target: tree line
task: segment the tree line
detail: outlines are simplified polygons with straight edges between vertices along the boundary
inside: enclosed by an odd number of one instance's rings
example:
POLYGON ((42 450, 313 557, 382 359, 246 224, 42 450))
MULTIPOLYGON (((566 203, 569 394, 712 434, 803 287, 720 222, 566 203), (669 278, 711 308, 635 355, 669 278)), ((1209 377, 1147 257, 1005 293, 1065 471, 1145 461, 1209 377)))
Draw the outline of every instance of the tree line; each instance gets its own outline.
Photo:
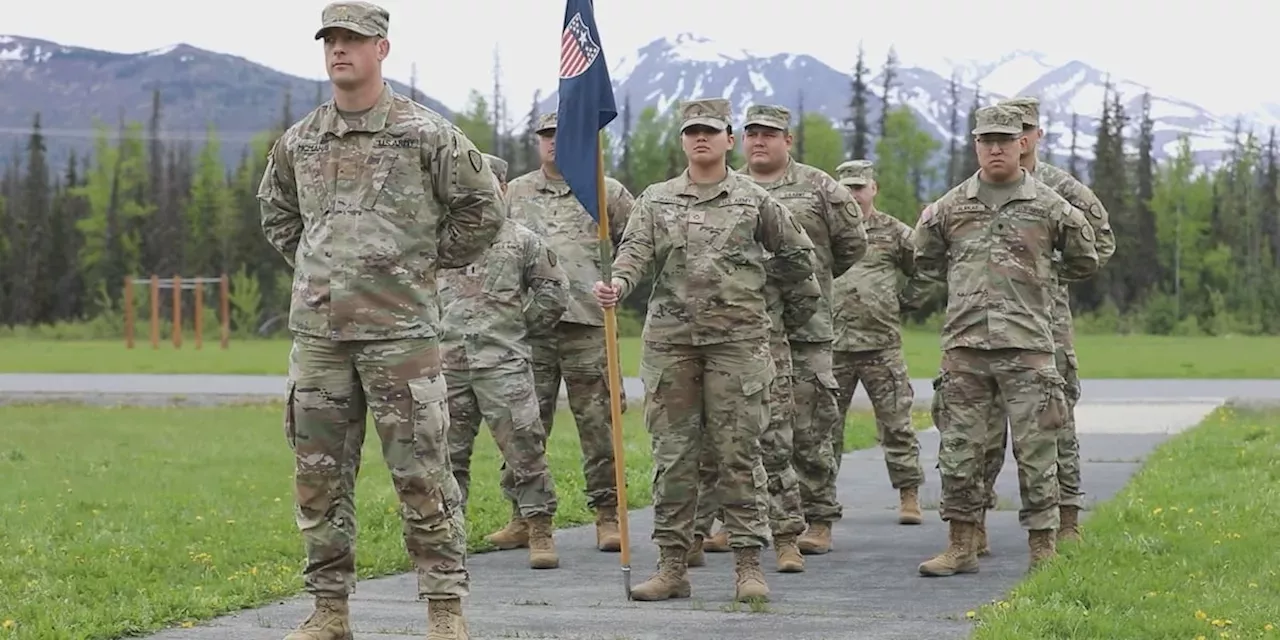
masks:
MULTIPOLYGON (((98 123, 93 152, 52 166, 37 112, 24 151, 0 172, 0 324, 68 337, 117 338, 121 332, 122 287, 126 277, 231 275, 232 329, 240 336, 280 333, 289 302, 292 274, 261 234, 256 194, 271 143, 301 114, 285 94, 278 125, 243 147, 237 166, 223 165, 218 132, 210 126, 203 144, 165 138, 162 94, 155 92, 149 122, 98 123)), ((1238 126, 1232 148, 1217 167, 1198 164, 1185 137, 1173 157, 1155 161, 1149 95, 1143 95, 1139 113, 1127 113, 1121 95, 1108 85, 1090 161, 1074 143, 1079 116, 1072 116, 1070 155, 1058 159, 1042 151, 1043 160, 1059 165, 1092 187, 1109 211, 1119 246, 1114 259, 1096 278, 1073 287, 1079 330, 1173 334, 1280 333, 1280 170, 1274 129, 1264 139, 1238 126)), ((951 79, 950 139, 942 144, 922 129, 909 107, 892 101, 898 63, 891 49, 884 72, 874 87, 861 53, 850 77, 852 92, 847 119, 838 125, 800 105, 793 117, 795 159, 831 172, 847 158, 875 158, 880 190, 877 207, 913 225, 923 205, 978 169, 969 136, 976 109, 985 103, 979 90, 970 104, 961 104, 959 81, 951 79), (868 99, 874 95, 884 105, 873 122, 868 99)), ((675 107, 633 110, 630 96, 621 96, 621 135, 606 135, 608 171, 637 195, 647 185, 670 178, 683 169, 675 107)), ((509 125, 499 83, 489 97, 473 91, 468 105, 453 120, 482 150, 508 159, 512 177, 537 168, 536 142, 527 132, 536 120, 540 98, 536 93, 519 133, 509 125)), ((936 300, 913 319, 936 322, 943 301, 936 300)), ((146 287, 138 287, 135 303, 140 311, 148 306, 146 287)), ((631 297, 631 311, 643 314, 644 296, 631 297)), ((171 317, 169 296, 162 297, 162 319, 171 317)), ((737 151, 729 162, 743 166, 737 151)))

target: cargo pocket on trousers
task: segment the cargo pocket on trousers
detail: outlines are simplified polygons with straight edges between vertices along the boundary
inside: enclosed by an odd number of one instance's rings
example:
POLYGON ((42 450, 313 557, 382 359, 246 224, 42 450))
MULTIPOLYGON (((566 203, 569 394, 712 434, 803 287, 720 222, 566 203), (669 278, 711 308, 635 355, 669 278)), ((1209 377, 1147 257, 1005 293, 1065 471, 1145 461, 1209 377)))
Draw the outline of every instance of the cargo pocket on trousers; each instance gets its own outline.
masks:
POLYGON ((1039 428, 1047 430, 1056 430, 1064 427, 1067 415, 1066 385, 1060 376, 1043 373, 1037 373, 1037 383, 1040 388, 1041 397, 1037 407, 1037 423, 1039 428))
POLYGON ((771 359, 766 365, 755 371, 737 374, 744 404, 741 408, 740 421, 734 440, 744 439, 753 439, 758 443, 770 422, 770 412, 769 395, 770 387, 776 375, 776 369, 771 359))
POLYGON ((946 380, 946 374, 944 373, 933 379, 932 383, 933 391, 933 395, 931 403, 931 416, 935 427, 941 434, 947 426, 947 407, 944 395, 944 387, 946 380))
POLYGON ((408 386, 412 399, 411 415, 407 416, 411 421, 413 452, 415 458, 429 462, 447 462, 446 437, 449 424, 449 416, 447 406, 447 384, 443 375, 409 380, 408 386))
POLYGON ((283 419, 283 428, 285 437, 290 449, 296 451, 296 445, 297 433, 295 404, 296 392, 296 382, 290 379, 287 383, 287 388, 283 419))

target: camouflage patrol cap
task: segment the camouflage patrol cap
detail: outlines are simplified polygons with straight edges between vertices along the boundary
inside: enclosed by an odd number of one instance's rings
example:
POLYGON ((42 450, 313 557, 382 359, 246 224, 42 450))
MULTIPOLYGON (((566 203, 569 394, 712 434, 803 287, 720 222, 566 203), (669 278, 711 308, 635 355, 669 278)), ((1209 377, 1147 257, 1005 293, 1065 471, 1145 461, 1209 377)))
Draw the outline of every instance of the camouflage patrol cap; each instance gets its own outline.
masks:
POLYGON ((699 125, 710 127, 719 131, 726 130, 730 125, 731 110, 729 100, 721 98, 712 98, 695 100, 682 101, 680 105, 681 121, 681 131, 690 127, 699 125))
POLYGON ((744 126, 759 125, 781 130, 789 130, 791 114, 787 108, 774 105, 753 105, 747 109, 744 126))
POLYGON ((328 4, 322 12, 322 25, 315 35, 315 39, 323 39, 325 31, 331 28, 342 28, 368 37, 387 37, 389 28, 389 12, 385 9, 369 2, 345 0, 328 4))
POLYGON ((540 134, 545 131, 554 130, 557 128, 557 112, 551 112, 549 113, 544 113, 539 115, 535 133, 540 134))
POLYGON ((1022 135, 1022 117, 1021 112, 1009 107, 996 105, 981 108, 976 113, 976 125, 972 132, 976 136, 991 134, 1022 135))
POLYGON ((836 168, 837 177, 840 184, 848 186, 857 186, 866 185, 874 180, 874 166, 871 161, 859 159, 844 162, 836 168))
POLYGON ((491 170, 500 182, 504 183, 507 182, 507 178, 508 164, 506 160, 491 154, 482 154, 491 170))
POLYGON ((1033 97, 1017 97, 999 102, 998 106, 1008 107, 1016 110, 1022 115, 1022 123, 1027 126, 1038 127, 1040 118, 1039 107, 1039 100, 1033 97))

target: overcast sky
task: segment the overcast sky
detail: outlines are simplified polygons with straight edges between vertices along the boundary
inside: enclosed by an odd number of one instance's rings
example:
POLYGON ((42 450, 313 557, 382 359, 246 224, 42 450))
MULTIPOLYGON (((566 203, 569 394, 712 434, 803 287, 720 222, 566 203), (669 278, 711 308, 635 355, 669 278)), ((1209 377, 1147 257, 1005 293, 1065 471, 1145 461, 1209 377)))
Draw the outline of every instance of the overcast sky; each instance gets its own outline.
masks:
MULTIPOLYGON (((610 67, 651 40, 687 31, 710 37, 727 48, 808 53, 839 69, 851 68, 860 39, 877 63, 892 43, 905 64, 945 70, 947 58, 994 60, 1015 49, 1038 50, 1064 62, 1076 58, 1170 96, 1187 99, 1220 114, 1252 110, 1264 102, 1280 102, 1280 85, 1268 67, 1275 54, 1280 3, 1263 0, 1087 0, 1027 1, 1025 13, 1012 13, 1009 0, 788 0, 597 0, 597 19, 610 67)), ((320 44, 312 40, 324 0, 222 0, 218 2, 43 0, 39 2, 6 2, 0 32, 47 39, 63 44, 135 53, 182 42, 206 49, 235 54, 296 75, 320 79, 324 74, 320 44)), ((564 0, 382 0, 391 15, 392 50, 386 75, 407 82, 411 63, 417 63, 419 88, 453 108, 462 107, 470 88, 491 88, 494 46, 500 47, 511 108, 519 113, 537 87, 547 93, 555 88, 564 0)))

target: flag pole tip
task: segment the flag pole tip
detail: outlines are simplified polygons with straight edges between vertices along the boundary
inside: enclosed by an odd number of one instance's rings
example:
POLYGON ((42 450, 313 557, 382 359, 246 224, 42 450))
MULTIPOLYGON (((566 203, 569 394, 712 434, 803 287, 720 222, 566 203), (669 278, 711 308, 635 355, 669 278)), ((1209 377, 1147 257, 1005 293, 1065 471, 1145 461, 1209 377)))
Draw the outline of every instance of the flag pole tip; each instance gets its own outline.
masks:
POLYGON ((631 575, 631 567, 623 565, 622 570, 623 580, 625 593, 627 600, 632 600, 631 575))

